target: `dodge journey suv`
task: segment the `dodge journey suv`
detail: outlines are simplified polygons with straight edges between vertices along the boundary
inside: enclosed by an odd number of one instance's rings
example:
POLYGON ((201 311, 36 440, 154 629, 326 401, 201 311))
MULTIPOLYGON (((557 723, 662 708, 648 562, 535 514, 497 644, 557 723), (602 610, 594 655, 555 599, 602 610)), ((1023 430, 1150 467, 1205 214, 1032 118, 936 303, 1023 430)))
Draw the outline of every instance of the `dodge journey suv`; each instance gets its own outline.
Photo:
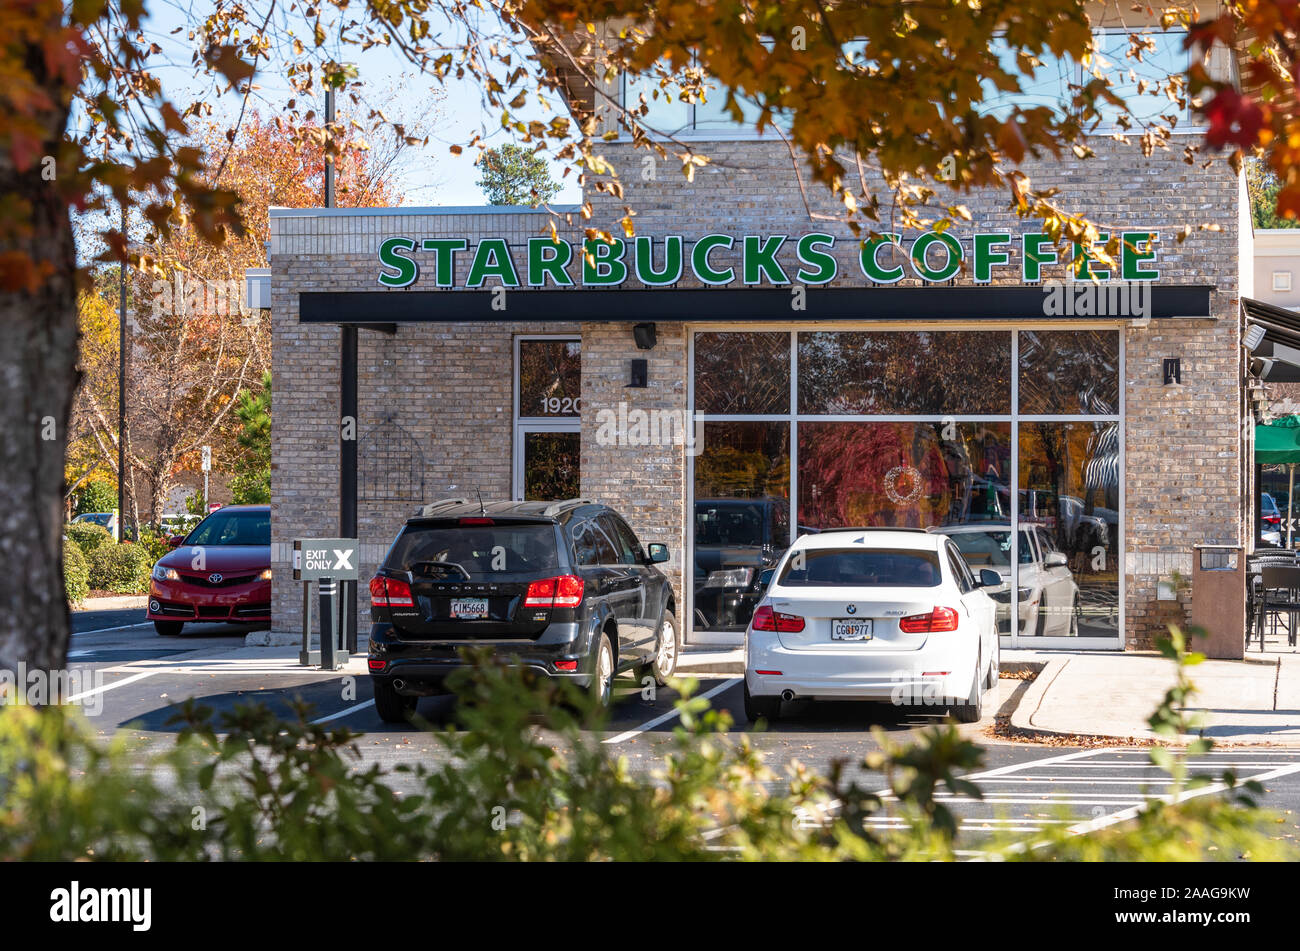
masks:
POLYGON ((680 645, 673 594, 667 579, 655 565, 668 560, 667 546, 652 543, 645 550, 623 518, 608 507, 584 498, 558 502, 476 501, 449 499, 425 505, 402 529, 370 585, 373 622, 367 656, 377 710, 385 722, 400 722, 411 715, 419 697, 443 692, 445 676, 465 664, 458 652, 465 646, 481 647, 544 676, 569 679, 590 690, 603 705, 610 701, 613 676, 626 669, 647 668, 661 685, 673 674, 680 645))

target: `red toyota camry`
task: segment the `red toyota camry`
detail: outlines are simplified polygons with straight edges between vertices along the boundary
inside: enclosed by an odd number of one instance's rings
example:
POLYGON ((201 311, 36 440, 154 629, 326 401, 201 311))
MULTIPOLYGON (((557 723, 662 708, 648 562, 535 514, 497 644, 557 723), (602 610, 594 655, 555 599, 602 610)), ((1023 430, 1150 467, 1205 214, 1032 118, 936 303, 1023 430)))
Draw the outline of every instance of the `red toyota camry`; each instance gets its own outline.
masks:
POLYGON ((227 506, 210 514, 184 537, 176 536, 177 548, 161 558, 153 568, 146 618, 152 620, 159 635, 178 635, 186 622, 224 622, 253 623, 270 621, 271 578, 270 555, 270 507, 265 505, 227 506))

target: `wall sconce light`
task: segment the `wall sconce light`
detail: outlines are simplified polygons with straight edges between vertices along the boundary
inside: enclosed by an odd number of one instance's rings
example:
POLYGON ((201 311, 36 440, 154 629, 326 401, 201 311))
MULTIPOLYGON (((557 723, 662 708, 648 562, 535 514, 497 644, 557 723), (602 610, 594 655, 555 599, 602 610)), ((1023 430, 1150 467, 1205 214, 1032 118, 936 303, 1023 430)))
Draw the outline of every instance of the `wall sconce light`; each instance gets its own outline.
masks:
POLYGON ((657 337, 656 325, 653 323, 640 323, 633 326, 633 331, 634 339, 638 349, 647 350, 655 348, 657 337))
POLYGON ((1163 363, 1163 381, 1164 385, 1174 385, 1181 384, 1181 365, 1180 358, 1176 357, 1164 358, 1163 363))
POLYGON ((632 359, 630 362, 631 368, 629 388, 646 388, 648 384, 648 361, 645 359, 632 359))

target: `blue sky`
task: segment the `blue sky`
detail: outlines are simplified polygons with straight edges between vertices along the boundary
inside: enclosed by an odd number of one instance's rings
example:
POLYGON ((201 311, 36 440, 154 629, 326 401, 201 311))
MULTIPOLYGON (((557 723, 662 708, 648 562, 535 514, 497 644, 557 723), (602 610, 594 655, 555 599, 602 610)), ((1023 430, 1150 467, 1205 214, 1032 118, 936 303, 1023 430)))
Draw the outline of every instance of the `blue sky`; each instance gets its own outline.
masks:
MULTIPOLYGON (((407 157, 400 176, 407 205, 479 205, 487 203, 476 183, 480 174, 472 163, 478 149, 467 149, 460 157, 449 154, 448 145, 468 142, 475 132, 482 132, 488 144, 499 146, 514 140, 500 127, 499 116, 486 108, 474 83, 451 82, 445 88, 427 147, 407 157)), ((209 0, 150 0, 146 35, 163 49, 155 71, 174 103, 187 104, 201 87, 190 64, 192 45, 185 35, 211 8, 209 0)), ((410 112, 421 104, 424 89, 437 88, 434 80, 420 77, 413 66, 392 50, 377 47, 363 53, 356 47, 345 47, 337 53, 338 60, 355 63, 372 102, 379 104, 390 118, 409 122, 417 117, 410 112), (406 89, 416 89, 416 95, 403 96, 406 89)), ((260 72, 250 106, 268 117, 282 110, 292 93, 283 76, 274 71, 260 72)), ((554 201, 573 204, 581 200, 574 173, 561 180, 562 163, 552 163, 552 172, 563 188, 554 201)), ((231 124, 238 115, 240 97, 232 93, 212 102, 214 119, 231 124)), ((552 114, 539 102, 530 104, 523 112, 523 118, 548 119, 552 114)), ((553 109, 564 115, 564 106, 555 99, 553 109)))

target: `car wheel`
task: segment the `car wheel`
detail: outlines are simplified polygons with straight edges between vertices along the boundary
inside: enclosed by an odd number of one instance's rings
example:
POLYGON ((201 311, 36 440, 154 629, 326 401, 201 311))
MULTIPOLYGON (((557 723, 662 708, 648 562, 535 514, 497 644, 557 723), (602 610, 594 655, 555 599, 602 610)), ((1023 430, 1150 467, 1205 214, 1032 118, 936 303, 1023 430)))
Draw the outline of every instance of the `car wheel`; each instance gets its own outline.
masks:
POLYGON ((986 680, 986 688, 990 690, 995 689, 998 684, 1000 664, 999 651, 995 650, 993 657, 991 659, 986 680))
POLYGON ((612 698, 612 687, 614 676, 614 665, 613 652, 608 634, 603 632, 600 634, 592 669, 593 671, 590 688, 593 697, 601 708, 608 708, 612 698))
POLYGON ((966 702, 953 704, 950 709, 951 714, 959 723, 976 723, 982 718, 982 700, 983 694, 979 660, 977 659, 976 671, 973 676, 970 695, 966 702))
POLYGON ((778 696, 752 697, 746 682, 743 692, 744 711, 748 720, 752 723, 757 723, 760 719, 764 719, 771 723, 779 720, 782 699, 778 696))
POLYGON ((675 671, 679 650, 679 636, 676 628, 675 617, 670 611, 664 611, 659 647, 655 659, 650 666, 650 672, 658 686, 664 686, 675 671))
POLYGON ((154 624, 157 634, 161 636, 178 636, 182 631, 185 622, 177 621, 168 621, 154 620, 154 624))
POLYGON ((1068 635, 1074 637, 1079 636, 1078 596, 1076 592, 1072 600, 1070 622, 1068 635))
POLYGON ((414 696, 407 696, 399 694, 388 678, 372 679, 376 709, 382 721, 389 723, 403 723, 408 722, 416 710, 418 698, 414 696))

